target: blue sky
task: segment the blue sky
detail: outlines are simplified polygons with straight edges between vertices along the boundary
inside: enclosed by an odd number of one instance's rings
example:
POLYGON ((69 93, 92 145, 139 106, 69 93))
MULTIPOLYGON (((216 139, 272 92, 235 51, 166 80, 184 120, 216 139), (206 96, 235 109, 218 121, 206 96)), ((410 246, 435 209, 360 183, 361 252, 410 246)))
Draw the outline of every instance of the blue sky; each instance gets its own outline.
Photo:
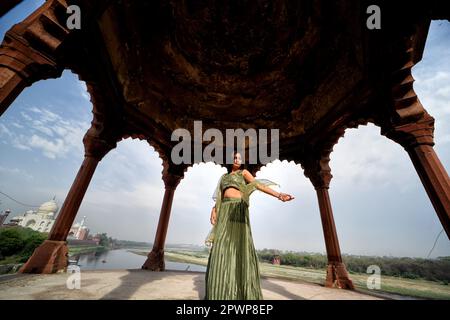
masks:
MULTIPOLYGON (((370 125, 348 130, 335 148, 330 163, 334 177, 329 188, 342 253, 365 255, 426 257, 442 227, 408 156, 402 148, 380 134, 379 128, 370 125)), ((60 79, 40 81, 24 91, 0 119, 0 190, 27 204, 38 205, 56 196, 57 202, 61 205, 83 160, 82 138, 92 119, 91 105, 84 83, 67 70, 60 79)), ((128 139, 123 141, 101 161, 75 221, 86 215, 91 232, 106 232, 114 238, 153 242, 155 235, 164 188, 161 178, 162 164, 154 149, 145 142, 128 139)), ((284 203, 259 192, 252 194, 250 212, 255 246, 259 249, 266 248, 325 253, 325 248, 316 194, 309 180, 304 177, 301 167, 292 163, 276 161, 261 169, 257 176, 277 181, 281 186, 280 190, 297 196, 294 201, 284 203)), ((450 171, 450 23, 446 21, 433 21, 423 59, 413 70, 416 92, 428 112, 436 118, 435 149, 445 167, 450 171)), ((176 191, 167 238, 168 243, 202 244, 210 228, 209 215, 213 204, 211 196, 224 169, 209 163, 196 165, 189 169, 176 191)), ((22 20, 43 1, 26 0, 0 19, 0 38, 13 24, 22 20)), ((450 242, 444 232, 439 239, 431 257, 450 255, 450 242)), ((13 216, 29 210, 0 195, 0 211, 11 207, 13 216)))

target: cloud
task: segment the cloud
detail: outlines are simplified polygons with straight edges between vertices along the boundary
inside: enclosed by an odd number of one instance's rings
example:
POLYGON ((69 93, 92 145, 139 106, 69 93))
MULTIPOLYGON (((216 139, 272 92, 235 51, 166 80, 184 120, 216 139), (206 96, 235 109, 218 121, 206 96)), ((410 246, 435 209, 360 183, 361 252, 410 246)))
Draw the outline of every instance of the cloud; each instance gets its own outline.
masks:
POLYGON ((90 94, 88 93, 86 85, 84 81, 79 81, 78 84, 79 93, 86 101, 90 101, 90 94))
POLYGON ((27 179, 25 180, 29 180, 33 179, 33 176, 24 170, 16 168, 9 168, 1 166, 0 167, 0 173, 3 174, 7 174, 15 177, 20 176, 23 178, 27 179))
POLYGON ((397 187, 401 191, 406 191, 408 188, 408 171, 411 170, 410 165, 410 161, 406 151, 396 143, 381 135, 379 128, 371 124, 354 129, 348 129, 343 137, 339 141, 331 155, 330 166, 332 170, 333 178, 331 184, 332 186, 337 179, 347 187, 352 190, 356 186, 368 189, 374 184, 386 187, 393 186, 397 187))
POLYGON ((53 132, 50 128, 45 126, 39 121, 33 121, 33 128, 38 131, 45 134, 45 135, 49 136, 53 136, 53 132))
POLYGON ((31 121, 33 121, 33 119, 26 113, 22 111, 21 114, 24 120, 31 121))
POLYGON ((31 147, 30 147, 23 143, 24 141, 26 144, 26 140, 22 138, 24 137, 22 136, 18 137, 14 137, 12 141, 11 141, 13 146, 18 149, 21 150, 32 150, 31 147))
MULTIPOLYGON (((434 136, 436 145, 435 149, 438 149, 442 146, 450 142, 450 125, 449 127, 450 119, 450 86, 446 85, 450 82, 450 70, 447 72, 440 72, 440 74, 433 75, 431 74, 423 75, 416 81, 415 90, 419 99, 429 114, 435 118, 435 129, 434 136), (447 79, 445 80, 437 80, 439 79, 447 79)), ((426 65, 422 68, 426 69, 426 65)))
POLYGON ((61 117, 54 113, 46 109, 39 109, 35 107, 31 107, 30 109, 29 107, 29 111, 33 112, 39 115, 40 122, 39 120, 39 122, 47 124, 48 123, 53 123, 61 120, 61 117))
POLYGON ((57 139, 54 141, 50 141, 46 139, 36 135, 33 135, 29 143, 29 146, 36 149, 41 149, 45 156, 46 156, 51 159, 55 159, 59 154, 64 154, 66 151, 66 145, 65 145, 63 140, 61 139, 57 139))
POLYGON ((417 95, 424 106, 435 118, 439 119, 450 115, 450 105, 448 102, 450 99, 450 70, 438 71, 440 69, 430 68, 426 66, 418 67, 414 74, 416 80, 414 86, 417 95))
POLYGON ((59 115, 45 108, 37 108, 33 106, 19 113, 20 119, 16 121, 9 122, 4 124, 0 123, 0 136, 4 136, 16 148, 22 150, 36 150, 41 151, 44 156, 50 159, 65 158, 72 152, 83 152, 82 139, 89 126, 89 122, 73 120, 75 119, 65 120, 59 115))
POLYGON ((422 61, 413 67, 412 74, 415 79, 414 88, 419 99, 422 103, 424 107, 435 119, 435 130, 434 135, 436 144, 435 148, 438 153, 444 154, 448 152, 441 152, 441 148, 450 144, 450 102, 450 66, 447 61, 450 61, 450 37, 448 36, 450 31, 450 23, 447 21, 433 21, 431 24, 429 34, 427 39, 422 61))
POLYGON ((21 129, 25 128, 23 126, 16 122, 13 122, 10 124, 17 128, 21 129))
POLYGON ((10 137, 12 136, 12 132, 3 124, 0 123, 0 137, 4 136, 8 136, 10 137))
POLYGON ((84 202, 86 206, 101 207, 108 211, 114 210, 118 213, 131 208, 144 208, 149 212, 159 215, 159 211, 161 206, 164 192, 164 188, 156 184, 142 182, 127 191, 123 190, 107 191, 96 188, 92 190, 87 194, 84 202))
POLYGON ((152 147, 146 141, 134 140, 130 139, 120 141, 116 148, 112 150, 104 157, 96 171, 95 183, 96 187, 108 192, 126 191, 134 191, 141 182, 153 184, 158 183, 162 185, 161 178, 161 173, 163 169, 162 165, 162 161, 152 147))

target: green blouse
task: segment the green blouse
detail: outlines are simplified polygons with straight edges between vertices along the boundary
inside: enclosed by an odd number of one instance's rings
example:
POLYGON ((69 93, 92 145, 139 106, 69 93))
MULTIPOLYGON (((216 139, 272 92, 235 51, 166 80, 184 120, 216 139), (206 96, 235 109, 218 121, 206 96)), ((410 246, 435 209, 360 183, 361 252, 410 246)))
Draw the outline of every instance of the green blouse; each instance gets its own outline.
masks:
MULTIPOLYGON (((216 209, 217 221, 220 214, 220 208, 222 201, 223 192, 226 188, 233 187, 241 191, 242 198, 248 206, 250 205, 249 201, 250 195, 262 185, 269 186, 280 186, 276 183, 267 179, 254 179, 251 183, 246 183, 242 170, 238 170, 231 173, 226 173, 221 176, 212 197, 215 202, 215 207, 216 209)), ((216 223, 212 228, 207 237, 204 243, 208 246, 211 246, 213 242, 216 223)))

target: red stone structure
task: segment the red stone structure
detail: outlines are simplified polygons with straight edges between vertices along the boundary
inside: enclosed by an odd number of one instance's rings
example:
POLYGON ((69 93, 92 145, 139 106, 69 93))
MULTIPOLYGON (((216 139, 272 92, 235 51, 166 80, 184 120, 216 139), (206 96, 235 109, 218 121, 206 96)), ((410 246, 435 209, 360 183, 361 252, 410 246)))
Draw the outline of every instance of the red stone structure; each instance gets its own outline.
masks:
POLYGON ((281 257, 277 255, 278 256, 274 256, 272 259, 272 264, 275 265, 281 265, 281 257))
MULTIPOLYGON (((450 238, 450 179, 433 148, 434 118, 427 112, 414 91, 411 70, 421 59, 431 19, 450 19, 450 13, 444 1, 431 0, 414 2, 394 1, 257 0, 246 2, 185 1, 49 0, 34 13, 8 31, 0 47, 0 115, 24 89, 39 80, 59 77, 64 69, 69 69, 86 82, 93 106, 93 121, 84 138, 85 157, 47 241, 38 248, 20 271, 30 273, 52 273, 67 267, 67 236, 98 163, 123 139, 129 138, 145 140, 156 150, 163 161, 162 177, 165 189, 154 246, 142 268, 157 271, 164 270, 164 246, 175 190, 189 165, 175 165, 170 159, 171 149, 177 142, 171 141, 171 134, 177 127, 193 131, 193 121, 203 120, 203 129, 280 129, 280 159, 301 164, 317 193, 328 259, 326 286, 352 289, 353 285, 343 262, 328 189, 332 178, 329 162, 333 147, 348 129, 372 123, 379 127, 382 135, 403 146, 410 158, 446 232, 450 238), (377 4, 381 7, 381 30, 367 29, 367 6, 377 4), (67 6, 76 4, 81 8, 81 30, 67 28, 67 6)), ((254 174, 262 164, 250 167, 254 174)))

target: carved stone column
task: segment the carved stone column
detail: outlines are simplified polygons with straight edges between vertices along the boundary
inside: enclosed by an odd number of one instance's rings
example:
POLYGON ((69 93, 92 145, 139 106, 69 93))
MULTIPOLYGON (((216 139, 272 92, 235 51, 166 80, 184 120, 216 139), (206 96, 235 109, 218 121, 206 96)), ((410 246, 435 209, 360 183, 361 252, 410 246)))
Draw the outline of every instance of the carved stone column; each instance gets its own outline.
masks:
POLYGON ((332 177, 331 170, 329 166, 329 152, 325 152, 323 155, 317 155, 311 154, 301 162, 305 176, 308 177, 314 186, 317 194, 325 242, 328 260, 327 273, 325 284, 326 287, 336 287, 346 289, 354 289, 354 285, 350 279, 345 266, 342 260, 336 228, 330 199, 328 191, 330 182, 332 177))
POLYGON ((34 253, 18 272, 25 273, 53 273, 66 268, 68 264, 68 251, 66 239, 76 216, 81 203, 87 189, 97 166, 99 162, 109 151, 115 147, 115 143, 110 143, 95 136, 91 135, 94 130, 91 128, 84 137, 85 153, 85 158, 81 166, 69 192, 50 232, 48 240, 35 249, 34 253))
POLYGON ((156 234, 152 250, 148 255, 147 259, 141 268, 144 269, 154 271, 165 271, 164 252, 165 241, 167 233, 171 210, 174 194, 177 186, 181 180, 183 176, 170 173, 166 173, 163 175, 163 179, 165 186, 165 191, 156 234))
POLYGON ((450 180, 448 174, 443 166, 434 150, 434 119, 425 109, 416 94, 413 87, 414 80, 411 69, 416 61, 411 37, 406 37, 404 45, 404 55, 400 56, 394 65, 391 77, 391 100, 389 105, 391 113, 380 122, 381 134, 398 143, 407 151, 445 231, 450 240, 450 180))
POLYGON ((434 133, 434 118, 425 112, 422 118, 414 122, 409 123, 388 128, 382 128, 381 133, 382 134, 403 146, 408 153, 417 172, 428 195, 443 227, 445 230, 450 240, 450 180, 448 174, 442 164, 434 150, 433 131, 434 133))
POLYGON ((2 115, 8 107, 22 91, 26 87, 39 80, 59 77, 65 68, 57 63, 61 48, 64 41, 70 33, 65 24, 66 17, 65 14, 67 5, 64 0, 51 0, 46 2, 38 9, 21 23, 17 24, 8 31, 0 47, 0 115, 2 115))

